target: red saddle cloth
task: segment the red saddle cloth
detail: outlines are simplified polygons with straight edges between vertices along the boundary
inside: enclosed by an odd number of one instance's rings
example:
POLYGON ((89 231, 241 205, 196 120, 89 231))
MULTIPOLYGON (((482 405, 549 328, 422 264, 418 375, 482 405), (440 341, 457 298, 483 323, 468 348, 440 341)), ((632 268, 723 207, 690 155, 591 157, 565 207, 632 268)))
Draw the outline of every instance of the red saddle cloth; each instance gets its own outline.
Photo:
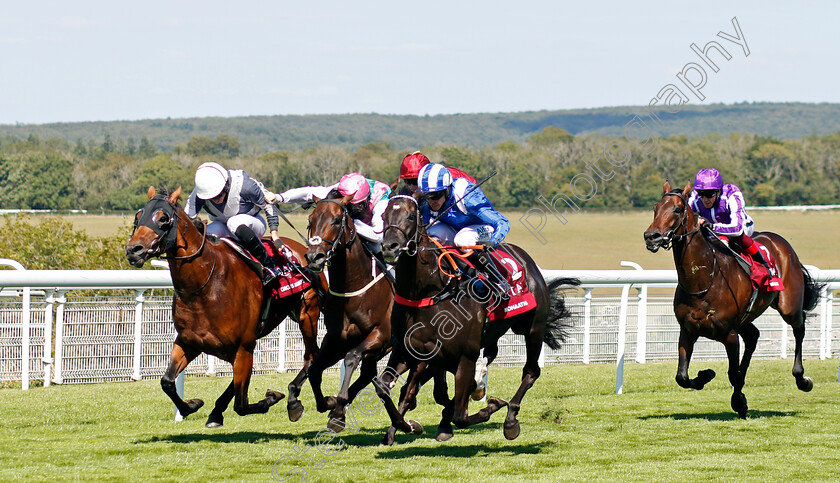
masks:
POLYGON ((755 242, 755 244, 761 252, 770 267, 771 274, 763 264, 753 259, 752 257, 741 250, 741 255, 752 264, 751 269, 750 277, 755 289, 770 292, 784 290, 784 286, 779 274, 775 258, 769 250, 762 244, 755 242))
POLYGON ((500 320, 522 314, 536 308, 536 301, 534 296, 528 288, 524 269, 515 257, 507 253, 502 248, 498 248, 489 252, 501 274, 505 277, 511 288, 507 298, 493 296, 488 311, 490 321, 500 320))
POLYGON ((310 287, 309 281, 296 269, 294 265, 303 266, 292 251, 287 245, 282 245, 280 249, 277 249, 272 242, 263 240, 263 243, 269 256, 275 261, 276 265, 280 270, 279 276, 270 284, 269 295, 275 299, 280 299, 290 295, 298 293, 310 287))

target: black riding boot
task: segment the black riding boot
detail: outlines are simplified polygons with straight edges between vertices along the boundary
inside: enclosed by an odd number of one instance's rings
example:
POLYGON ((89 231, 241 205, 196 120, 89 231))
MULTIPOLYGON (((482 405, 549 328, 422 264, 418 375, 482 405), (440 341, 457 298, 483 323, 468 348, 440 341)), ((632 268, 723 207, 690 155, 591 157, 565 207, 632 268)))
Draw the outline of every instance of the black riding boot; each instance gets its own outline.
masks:
POLYGON ((259 237, 253 231, 249 226, 241 225, 236 230, 235 234, 243 246, 260 262, 263 267, 263 273, 262 280, 264 285, 268 285, 278 274, 274 263, 269 256, 259 237))
POLYGON ((475 251, 466 258, 476 267, 493 287, 498 294, 509 294, 511 288, 504 277, 499 271, 490 255, 480 251, 475 251))

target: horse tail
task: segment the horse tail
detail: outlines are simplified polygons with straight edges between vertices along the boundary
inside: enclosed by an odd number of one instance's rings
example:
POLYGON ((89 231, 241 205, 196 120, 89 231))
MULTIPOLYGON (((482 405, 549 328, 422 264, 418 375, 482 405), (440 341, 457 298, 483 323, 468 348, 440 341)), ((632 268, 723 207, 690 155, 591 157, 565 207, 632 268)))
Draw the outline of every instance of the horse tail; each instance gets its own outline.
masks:
POLYGON ((806 268, 802 267, 801 269, 803 273, 804 283, 803 311, 807 312, 813 310, 819 301, 820 297, 820 293, 826 285, 825 283, 819 283, 813 280, 809 272, 806 268))
POLYGON ((565 303, 565 299, 564 286, 572 287, 580 285, 580 280, 575 278, 558 278, 548 284, 548 289, 550 296, 550 307, 543 342, 552 349, 556 350, 560 348, 562 342, 565 342, 573 325, 572 315, 565 303))

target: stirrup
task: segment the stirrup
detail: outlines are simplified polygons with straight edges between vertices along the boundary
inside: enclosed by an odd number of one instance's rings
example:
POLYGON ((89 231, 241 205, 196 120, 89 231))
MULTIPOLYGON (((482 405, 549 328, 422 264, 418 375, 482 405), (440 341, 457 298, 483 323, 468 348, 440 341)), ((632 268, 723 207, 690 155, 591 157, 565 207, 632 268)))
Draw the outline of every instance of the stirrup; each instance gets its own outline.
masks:
POLYGON ((268 285, 276 278, 280 275, 280 269, 263 265, 262 281, 264 286, 268 285))

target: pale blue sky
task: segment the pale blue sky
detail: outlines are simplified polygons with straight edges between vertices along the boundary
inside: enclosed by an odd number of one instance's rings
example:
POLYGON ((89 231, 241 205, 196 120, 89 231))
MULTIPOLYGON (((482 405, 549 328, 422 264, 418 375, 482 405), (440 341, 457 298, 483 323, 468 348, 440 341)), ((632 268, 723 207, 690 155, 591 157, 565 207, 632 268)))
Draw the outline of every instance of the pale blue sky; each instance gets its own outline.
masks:
POLYGON ((676 74, 686 63, 699 61, 688 46, 716 40, 733 56, 729 61, 720 60, 718 73, 709 72, 704 103, 759 101, 840 102, 838 67, 840 3, 832 2, 675 2, 562 2, 558 1, 476 2, 431 1, 419 2, 152 1, 136 2, 105 1, 43 2, 3 1, 0 32, 0 124, 173 117, 375 112, 386 114, 424 114, 521 111, 646 104, 665 84, 676 82, 676 74), (739 46, 715 36, 720 31, 734 33, 731 18, 737 17, 751 53, 747 58, 739 46))

